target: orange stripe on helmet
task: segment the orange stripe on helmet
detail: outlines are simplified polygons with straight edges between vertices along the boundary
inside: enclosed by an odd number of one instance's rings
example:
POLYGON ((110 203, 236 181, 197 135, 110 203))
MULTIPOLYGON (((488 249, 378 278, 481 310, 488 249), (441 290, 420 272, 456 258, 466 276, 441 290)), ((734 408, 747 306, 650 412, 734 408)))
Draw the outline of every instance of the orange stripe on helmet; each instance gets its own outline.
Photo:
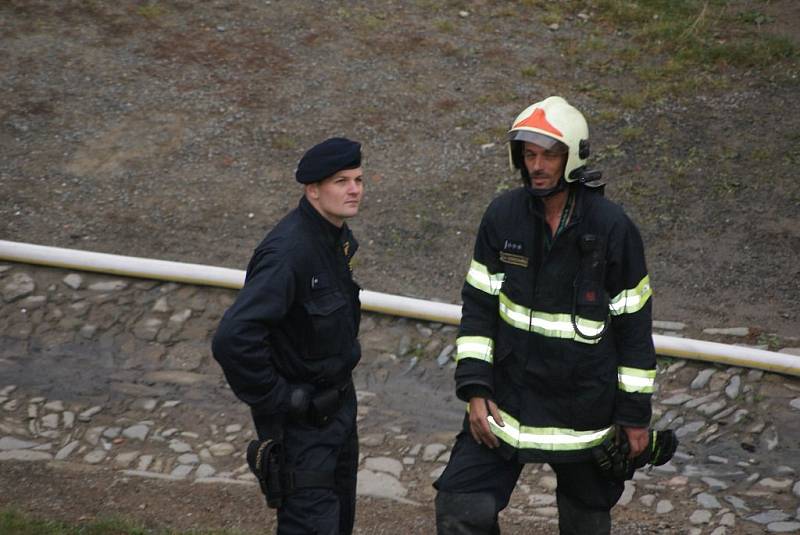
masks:
POLYGON ((515 124, 512 128, 513 129, 524 127, 533 128, 553 134, 563 139, 563 133, 548 122, 544 111, 542 108, 537 108, 531 115, 515 124))

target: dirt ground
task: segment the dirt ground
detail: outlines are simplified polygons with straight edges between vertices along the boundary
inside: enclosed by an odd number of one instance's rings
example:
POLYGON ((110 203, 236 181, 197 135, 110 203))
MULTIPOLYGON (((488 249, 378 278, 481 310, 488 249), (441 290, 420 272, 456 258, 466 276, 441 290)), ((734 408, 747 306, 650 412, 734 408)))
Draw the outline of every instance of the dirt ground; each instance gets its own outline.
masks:
MULTIPOLYGON (((274 515, 265 507, 263 497, 251 486, 221 486, 157 481, 134 478, 115 478, 106 471, 89 469, 84 465, 59 470, 55 472, 42 465, 31 466, 27 463, 4 468, 0 478, 4 485, 17 485, 26 490, 15 499, 17 508, 21 503, 28 513, 39 517, 45 510, 48 519, 72 523, 85 522, 121 515, 146 529, 163 530, 172 529, 185 531, 202 529, 213 530, 227 529, 232 533, 274 533, 274 515)), ((429 533, 433 509, 432 503, 421 506, 407 505, 386 500, 361 497, 359 503, 357 522, 360 534, 398 534, 398 518, 405 518, 404 533, 429 533)))
MULTIPOLYGON (((465 0, 396 2, 292 0, 127 1, 81 0, 1 0, 0 5, 0 239, 243 269, 259 239, 301 196, 292 171, 305 149, 328 136, 343 135, 364 143, 367 190, 362 212, 351 224, 361 244, 354 269, 365 289, 457 303, 481 212, 495 194, 517 184, 508 168, 503 135, 514 117, 529 104, 553 93, 565 96, 588 116, 595 164, 608 180, 607 195, 625 206, 644 236, 655 295, 655 319, 687 321, 695 328, 749 326, 753 334, 748 342, 770 344, 774 337, 798 336, 800 319, 800 181, 800 114, 796 113, 800 69, 796 57, 763 64, 714 64, 673 73, 669 82, 641 74, 642 66, 669 71, 668 56, 632 56, 638 46, 627 28, 608 23, 601 2, 465 0), (670 91, 681 78, 691 82, 691 90, 670 91)), ((783 37, 800 48, 800 6, 792 0, 756 1, 711 2, 711 9, 740 15, 738 21, 759 13, 758 33, 783 37)), ((93 484, 92 475, 66 475, 88 483, 63 506, 92 510, 98 496, 140 507, 129 495, 143 493, 137 480, 109 490, 93 484)), ((238 527, 257 497, 233 495, 230 526, 238 527)), ((377 499, 369 510, 370 525, 381 526, 382 515, 398 514, 377 499)), ((153 513, 154 524, 184 526, 179 521, 153 513)), ((739 26, 716 36, 719 42, 739 38, 739 26)), ((178 486, 174 496, 178 502, 197 490, 178 486)), ((3 474, 4 482, 37 476, 31 473, 3 474)), ((42 486, 42 499, 57 499, 53 494, 42 486)), ((706 13, 698 1, 698 22, 706 13)))
MULTIPOLYGON (((85 466, 75 467, 73 471, 61 469, 54 473, 45 466, 24 464, 8 469, 0 474, 0 483, 23 487, 27 490, 17 501, 24 504, 30 515, 46 511, 49 519, 75 523, 122 514, 146 529, 196 530, 201 529, 215 530, 226 529, 233 533, 272 533, 275 528, 274 516, 264 505, 262 497, 251 487, 224 487, 124 478, 112 479, 101 470, 88 470, 85 466)), ((432 502, 420 505, 409 505, 387 500, 359 497, 354 533, 368 535, 394 535, 399 533, 426 535, 433 533, 434 508, 432 502)), ((678 522, 656 521, 631 511, 614 515, 615 532, 623 535, 678 534, 682 532, 678 522)), ((528 524, 523 527, 504 525, 509 533, 525 533, 531 535, 553 535, 558 529, 544 524, 528 524)))

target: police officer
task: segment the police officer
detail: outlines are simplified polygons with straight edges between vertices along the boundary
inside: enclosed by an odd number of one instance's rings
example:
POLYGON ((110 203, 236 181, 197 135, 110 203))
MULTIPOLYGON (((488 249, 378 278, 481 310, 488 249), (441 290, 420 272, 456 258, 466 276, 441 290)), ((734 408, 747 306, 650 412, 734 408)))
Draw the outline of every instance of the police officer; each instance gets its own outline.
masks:
POLYGON ((622 494, 624 478, 609 477, 592 458, 601 445, 623 441, 627 455, 639 458, 653 447, 648 430, 656 363, 651 334, 651 290, 639 231, 619 206, 603 197, 599 174, 585 168, 589 152, 588 129, 583 114, 556 95, 527 107, 515 120, 509 133, 509 155, 512 166, 520 171, 524 186, 498 196, 486 210, 479 228, 473 257, 462 292, 463 312, 457 346, 456 393, 470 405, 447 467, 437 482, 436 519, 439 534, 499 534, 498 514, 507 504, 524 463, 549 463, 556 474, 560 533, 580 535, 610 533, 610 510, 622 494))
POLYGON ((360 143, 343 138, 331 138, 308 150, 297 165, 296 180, 305 186, 299 206, 286 215, 258 245, 249 263, 244 285, 233 305, 225 312, 213 341, 213 353, 235 394, 251 408, 259 440, 251 444, 247 458, 262 484, 269 505, 277 508, 278 534, 351 534, 354 521, 358 444, 356 424, 356 400, 351 373, 362 355, 357 338, 360 320, 359 286, 352 279, 351 262, 358 245, 345 221, 357 214, 363 193, 360 143))

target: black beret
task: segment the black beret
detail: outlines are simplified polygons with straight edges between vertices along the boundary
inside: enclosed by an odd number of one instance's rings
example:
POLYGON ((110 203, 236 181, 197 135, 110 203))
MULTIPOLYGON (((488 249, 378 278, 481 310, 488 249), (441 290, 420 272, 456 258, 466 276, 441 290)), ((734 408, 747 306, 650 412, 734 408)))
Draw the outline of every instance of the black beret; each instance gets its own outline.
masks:
POLYGON ((350 169, 359 167, 361 163, 361 144, 344 138, 330 138, 314 146, 305 153, 299 162, 295 174, 297 182, 308 184, 320 181, 344 169, 350 169))

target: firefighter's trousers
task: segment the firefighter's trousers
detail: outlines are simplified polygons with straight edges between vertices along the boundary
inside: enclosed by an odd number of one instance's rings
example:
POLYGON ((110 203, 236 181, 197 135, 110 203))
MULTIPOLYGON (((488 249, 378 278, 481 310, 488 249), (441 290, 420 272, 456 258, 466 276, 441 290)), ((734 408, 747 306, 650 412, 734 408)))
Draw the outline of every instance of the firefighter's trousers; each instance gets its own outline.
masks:
MULTIPOLYGON (((436 525, 438 535, 499 535, 498 513, 506 507, 524 465, 512 460, 503 459, 495 451, 477 443, 468 432, 462 431, 458 436, 446 469, 434 485, 438 491, 436 499, 436 525)), ((600 473, 593 461, 572 463, 550 463, 556 475, 557 481, 556 495, 559 514, 559 531, 561 535, 601 535, 610 533, 610 510, 618 501, 624 487, 622 483, 607 479, 600 473)))

